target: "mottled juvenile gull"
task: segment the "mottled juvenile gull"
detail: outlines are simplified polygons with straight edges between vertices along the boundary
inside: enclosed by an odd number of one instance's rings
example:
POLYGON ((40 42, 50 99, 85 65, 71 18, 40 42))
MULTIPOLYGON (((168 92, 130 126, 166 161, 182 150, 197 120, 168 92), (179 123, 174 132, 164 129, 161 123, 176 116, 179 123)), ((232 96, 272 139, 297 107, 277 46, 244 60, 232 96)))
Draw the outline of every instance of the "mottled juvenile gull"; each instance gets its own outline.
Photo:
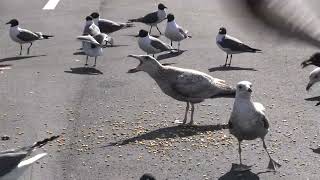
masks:
POLYGON ((184 119, 182 123, 185 124, 187 120, 187 115, 189 108, 189 104, 191 104, 191 117, 190 124, 193 124, 194 104, 202 102, 206 99, 210 98, 229 97, 235 97, 235 89, 227 85, 224 80, 214 78, 207 74, 194 70, 190 69, 186 69, 170 66, 164 66, 159 63, 156 59, 148 55, 131 55, 127 56, 140 60, 140 64, 135 68, 128 71, 128 73, 133 73, 143 71, 149 74, 156 82, 162 91, 167 95, 179 101, 182 101, 187 103, 184 119))
POLYGON ((9 33, 11 39, 15 42, 19 43, 20 45, 20 51, 19 55, 22 55, 22 44, 29 43, 30 43, 30 45, 27 50, 27 54, 29 54, 32 43, 37 40, 48 39, 54 36, 50 35, 44 35, 40 32, 33 32, 29 30, 20 28, 18 20, 14 19, 13 19, 6 23, 11 25, 9 33))
POLYGON ((320 68, 317 68, 315 69, 310 73, 309 78, 309 82, 306 88, 307 91, 316 83, 320 81, 320 68))
POLYGON ((7 180, 16 180, 22 175, 24 171, 34 163, 40 159, 47 155, 47 153, 44 153, 38 154, 28 159, 24 158, 30 157, 32 152, 38 148, 42 147, 43 146, 49 142, 54 140, 58 138, 60 136, 53 136, 51 137, 37 142, 30 146, 22 147, 23 148, 9 150, 2 152, 0 152, 0 179, 7 180))
POLYGON ((141 49, 148 54, 152 54, 154 57, 154 53, 155 54, 167 51, 171 51, 173 50, 172 47, 159 39, 152 36, 146 31, 144 30, 140 30, 138 35, 139 39, 138 40, 138 44, 140 48, 141 49))
POLYGON ((304 68, 310 65, 314 65, 318 67, 320 67, 320 53, 314 53, 310 58, 306 60, 301 63, 302 68, 304 68))
POLYGON ((172 41, 177 41, 178 43, 178 51, 180 48, 180 41, 181 41, 187 38, 188 38, 192 37, 186 33, 188 33, 188 31, 179 26, 175 21, 175 19, 174 15, 170 13, 170 14, 167 15, 167 23, 165 31, 165 35, 171 42, 171 47, 172 45, 172 41))
POLYGON ((224 66, 230 66, 231 64, 232 58, 232 54, 235 54, 248 52, 253 53, 259 52, 262 50, 258 49, 252 48, 245 44, 239 40, 231 36, 227 35, 227 33, 226 28, 222 27, 221 27, 216 37, 216 42, 217 46, 227 54, 226 59, 224 66), (230 58, 229 65, 227 62, 229 53, 230 54, 230 58))
POLYGON ((262 138, 263 146, 266 151, 268 155, 270 160, 268 168, 275 170, 275 167, 279 167, 282 166, 272 159, 267 149, 264 138, 268 132, 269 127, 269 123, 265 115, 265 110, 264 106, 260 103, 256 102, 252 102, 251 98, 252 88, 252 84, 247 81, 242 81, 237 84, 236 89, 236 96, 232 112, 228 124, 230 129, 230 133, 234 135, 237 139, 239 144, 238 148, 240 161, 239 170, 247 170, 251 167, 242 164, 241 153, 241 142, 244 140, 253 140, 257 138, 262 138))
POLYGON ((158 5, 158 11, 153 12, 148 14, 143 17, 142 17, 135 19, 129 19, 128 22, 140 22, 148 25, 151 26, 149 32, 151 34, 152 27, 155 26, 156 26, 157 30, 159 31, 160 35, 162 34, 157 25, 165 19, 167 15, 165 10, 167 7, 161 3, 159 4, 158 5))
POLYGON ((93 12, 91 15, 91 16, 93 19, 95 24, 98 25, 99 28, 102 33, 106 33, 107 34, 112 33, 116 31, 118 31, 122 29, 133 27, 133 25, 132 23, 128 23, 116 22, 106 19, 104 19, 100 18, 100 16, 98 12, 93 12))

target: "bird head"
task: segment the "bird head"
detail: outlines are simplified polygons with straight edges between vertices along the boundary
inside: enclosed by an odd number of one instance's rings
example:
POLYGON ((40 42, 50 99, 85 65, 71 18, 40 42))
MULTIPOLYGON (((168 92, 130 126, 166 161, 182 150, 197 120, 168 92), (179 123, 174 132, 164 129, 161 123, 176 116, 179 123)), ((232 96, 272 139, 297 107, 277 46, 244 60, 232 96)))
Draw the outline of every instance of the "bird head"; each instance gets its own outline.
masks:
POLYGON ((135 55, 131 54, 127 56, 130 57, 140 60, 139 61, 139 65, 135 68, 129 70, 128 73, 135 73, 141 71, 147 72, 151 72, 151 71, 155 70, 155 67, 161 65, 156 59, 148 55, 135 55))
POLYGON ((143 175, 140 179, 141 180, 156 180, 155 177, 151 174, 147 173, 143 175))
POLYGON ((248 81, 242 81, 238 83, 236 87, 236 97, 251 97, 252 89, 252 83, 248 81))
POLYGON ((90 16, 87 16, 86 19, 86 21, 92 21, 94 19, 90 16))
POLYGON ((219 29, 219 34, 225 35, 227 32, 226 33, 226 28, 222 27, 219 29))
POLYGON ((172 22, 174 19, 174 15, 171 13, 167 15, 167 18, 168 22, 172 22))
POLYGON ((90 16, 94 19, 99 18, 99 13, 97 12, 93 12, 93 14, 92 12, 90 16))
POLYGON ((141 29, 138 34, 139 35, 137 35, 134 37, 138 37, 142 38, 148 36, 149 32, 148 34, 148 31, 141 29))
POLYGON ((161 10, 167 9, 167 8, 164 4, 160 3, 159 5, 158 3, 158 9, 161 10))
POLYGON ((306 88, 307 92, 315 83, 320 81, 320 68, 317 68, 315 69, 310 73, 309 78, 309 82, 306 88))
POLYGON ((12 27, 19 25, 19 23, 17 19, 13 19, 6 23, 7 24, 11 24, 11 28, 12 27))

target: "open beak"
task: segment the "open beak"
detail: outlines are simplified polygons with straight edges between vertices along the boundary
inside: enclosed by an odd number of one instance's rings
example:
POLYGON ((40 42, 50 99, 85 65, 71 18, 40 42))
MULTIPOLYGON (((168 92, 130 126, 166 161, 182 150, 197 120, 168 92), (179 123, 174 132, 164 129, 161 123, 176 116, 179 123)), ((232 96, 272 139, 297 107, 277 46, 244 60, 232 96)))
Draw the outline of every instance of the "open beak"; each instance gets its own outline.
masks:
POLYGON ((313 83, 309 82, 306 88, 307 91, 310 91, 308 90, 312 87, 313 83))
POLYGON ((136 55, 130 55, 132 54, 128 55, 128 57, 131 57, 139 60, 140 63, 139 64, 137 67, 129 70, 128 71, 127 73, 135 73, 140 71, 142 71, 137 68, 142 64, 142 61, 140 60, 140 56, 136 55))

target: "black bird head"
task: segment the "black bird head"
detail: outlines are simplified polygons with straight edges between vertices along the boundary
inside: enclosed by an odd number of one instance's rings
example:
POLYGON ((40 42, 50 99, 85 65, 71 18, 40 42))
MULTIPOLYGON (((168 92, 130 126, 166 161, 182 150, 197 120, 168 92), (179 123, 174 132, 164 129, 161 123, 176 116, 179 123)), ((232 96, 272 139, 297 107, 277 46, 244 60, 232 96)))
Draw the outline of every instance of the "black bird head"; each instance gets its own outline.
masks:
POLYGON ((158 8, 159 10, 163 10, 167 8, 166 6, 161 3, 159 5, 158 3, 158 8))
POLYGON ((135 37, 142 37, 140 38, 148 36, 148 31, 142 29, 138 32, 140 33, 135 37))
POLYGON ((147 173, 143 175, 140 179, 141 180, 156 180, 155 177, 151 174, 147 173))
POLYGON ((93 12, 90 16, 95 19, 96 18, 100 17, 99 16, 99 13, 97 12, 93 12))
POLYGON ((11 28, 12 27, 19 25, 19 24, 18 20, 14 19, 11 20, 5 24, 11 24, 11 28))
POLYGON ((94 19, 90 16, 87 16, 86 19, 86 21, 92 21, 94 19))
POLYGON ((170 14, 167 15, 167 18, 168 22, 172 22, 174 19, 174 15, 170 13, 170 14))
POLYGON ((222 27, 219 29, 219 34, 223 34, 222 35, 227 33, 226 30, 226 28, 222 27))

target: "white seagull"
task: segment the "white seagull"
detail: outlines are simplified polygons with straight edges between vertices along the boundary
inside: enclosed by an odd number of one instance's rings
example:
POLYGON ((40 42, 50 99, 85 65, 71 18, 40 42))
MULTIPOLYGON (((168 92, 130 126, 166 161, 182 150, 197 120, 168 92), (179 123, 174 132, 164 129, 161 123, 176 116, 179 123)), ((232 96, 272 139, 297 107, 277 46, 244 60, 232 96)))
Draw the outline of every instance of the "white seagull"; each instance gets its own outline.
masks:
POLYGON ((250 166, 242 165, 241 150, 241 142, 244 140, 253 140, 257 138, 261 138, 263 143, 263 147, 266 151, 270 159, 269 163, 268 168, 275 170, 275 167, 279 167, 282 166, 272 159, 267 149, 264 138, 268 132, 269 127, 269 123, 265 115, 265 110, 264 106, 260 103, 256 102, 252 102, 251 98, 252 88, 252 84, 247 81, 242 81, 237 84, 236 89, 236 96, 232 112, 229 121, 228 126, 229 124, 230 133, 234 135, 237 139, 239 144, 238 148, 239 152, 240 164, 238 168, 241 171, 250 169, 250 166))
POLYGON ((135 73, 141 71, 148 73, 156 82, 162 91, 167 95, 179 101, 186 102, 186 108, 185 115, 184 119, 182 123, 186 125, 188 110, 189 112, 189 104, 191 104, 191 119, 189 124, 193 125, 194 105, 195 104, 202 102, 206 99, 213 98, 231 97, 235 97, 235 89, 227 85, 224 80, 214 78, 207 74, 194 70, 190 69, 186 69, 170 66, 165 66, 161 64, 154 58, 148 55, 130 55, 127 57, 131 57, 139 60, 139 65, 135 68, 128 71, 128 73, 135 73))
POLYGON ((316 68, 310 73, 309 78, 309 82, 306 88, 307 91, 316 83, 320 81, 320 68, 318 68, 320 67, 316 68))
POLYGON ((138 44, 140 48, 141 49, 148 54, 152 54, 154 57, 154 54, 161 53, 161 52, 170 51, 174 50, 171 46, 165 43, 159 39, 152 36, 146 31, 144 30, 140 30, 138 35, 139 39, 138 40, 138 44))
POLYGON ((106 33, 107 34, 112 33, 119 30, 129 28, 135 26, 131 23, 128 23, 116 22, 106 19, 105 19, 100 18, 100 16, 98 12, 94 12, 90 15, 93 19, 95 24, 98 25, 99 28, 102 33, 106 33))
POLYGON ((27 54, 29 54, 32 43, 37 40, 48 39, 54 36, 50 35, 44 35, 40 32, 33 32, 29 30, 20 28, 18 20, 14 19, 13 19, 6 23, 11 25, 9 33, 11 39, 15 42, 19 43, 20 45, 20 51, 19 55, 22 55, 22 44, 29 43, 30 43, 30 45, 27 50, 27 54))
POLYGON ((157 25, 165 19, 167 15, 165 10, 167 7, 161 3, 159 4, 158 5, 158 11, 153 12, 148 14, 143 17, 142 17, 135 19, 129 19, 128 22, 140 22, 148 25, 151 26, 149 32, 151 35, 151 31, 154 25, 157 29, 159 31, 160 35, 162 34, 157 25))
POLYGON ((46 153, 41 153, 34 156, 28 159, 24 159, 30 157, 33 151, 43 146, 49 142, 54 140, 58 138, 60 136, 55 136, 39 141, 30 146, 27 146, 22 148, 9 150, 2 152, 0 152, 0 179, 5 180, 17 180, 23 173, 26 170, 34 163, 42 158, 48 154, 46 153))
POLYGON ((222 27, 221 27, 216 37, 216 42, 217 46, 227 54, 226 59, 224 66, 231 66, 232 54, 245 53, 247 52, 252 53, 260 52, 262 50, 258 49, 252 48, 247 45, 246 45, 241 41, 231 36, 227 35, 227 33, 226 28, 222 27), (229 53, 231 55, 230 58, 229 65, 227 62, 229 53))
POLYGON ((171 47, 172 45, 172 41, 177 41, 178 43, 178 51, 180 48, 180 41, 181 41, 187 38, 191 38, 191 36, 187 34, 188 32, 189 31, 185 30, 176 23, 175 20, 174 15, 170 13, 170 14, 167 15, 167 23, 165 31, 165 35, 171 42, 171 47))

